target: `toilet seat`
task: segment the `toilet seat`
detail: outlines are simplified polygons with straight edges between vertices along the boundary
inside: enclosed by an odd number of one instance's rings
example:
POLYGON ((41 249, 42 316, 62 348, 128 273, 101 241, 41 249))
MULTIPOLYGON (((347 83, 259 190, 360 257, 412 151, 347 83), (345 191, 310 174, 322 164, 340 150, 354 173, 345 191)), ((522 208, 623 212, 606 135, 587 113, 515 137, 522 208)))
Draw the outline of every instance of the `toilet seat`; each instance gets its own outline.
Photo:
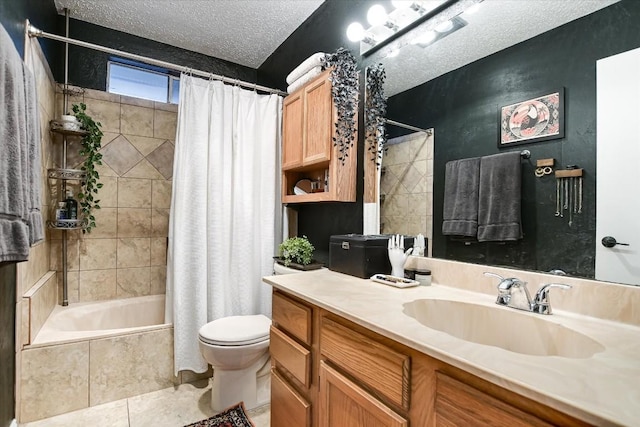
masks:
POLYGON ((241 346, 253 344, 265 341, 269 339, 269 331, 271 324, 271 319, 261 314, 259 315, 237 316, 231 316, 218 319, 208 323, 201 327, 199 331, 199 338, 202 342, 210 345, 223 346, 241 346))

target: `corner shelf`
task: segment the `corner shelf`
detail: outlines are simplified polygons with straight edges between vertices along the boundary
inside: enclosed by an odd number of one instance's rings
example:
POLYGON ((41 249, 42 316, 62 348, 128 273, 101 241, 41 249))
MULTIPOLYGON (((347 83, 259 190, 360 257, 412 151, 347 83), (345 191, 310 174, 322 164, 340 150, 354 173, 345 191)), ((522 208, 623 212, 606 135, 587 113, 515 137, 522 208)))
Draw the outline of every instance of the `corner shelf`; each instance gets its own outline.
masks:
MULTIPOLYGON (((85 180, 87 175, 85 171, 77 169, 71 169, 64 167, 62 168, 52 168, 47 170, 47 178, 49 179, 52 190, 52 194, 56 203, 61 201, 60 199, 68 185, 75 186, 85 180), (78 184, 66 183, 69 181, 76 181, 78 184)), ((46 220, 47 228, 67 231, 72 230, 81 229, 83 222, 82 217, 77 219, 64 219, 46 220)), ((67 137, 83 137, 89 133, 83 130, 64 129, 62 121, 56 120, 50 120, 50 131, 62 135, 66 153, 66 141, 67 137)), ((52 206, 51 211, 55 213, 55 206, 52 206)))
POLYGON ((50 130, 55 133, 68 136, 76 136, 81 137, 87 135, 88 133, 87 131, 78 129, 79 130, 66 129, 63 127, 65 122, 58 120, 51 120, 49 124, 50 124, 50 130))
POLYGON ((86 177, 86 172, 82 170, 74 169, 69 169, 53 168, 47 170, 48 174, 47 176, 49 179, 72 180, 83 181, 86 177))
POLYGON ((78 229, 82 228, 82 224, 83 220, 81 219, 77 219, 73 220, 47 220, 47 226, 49 229, 72 230, 78 229))

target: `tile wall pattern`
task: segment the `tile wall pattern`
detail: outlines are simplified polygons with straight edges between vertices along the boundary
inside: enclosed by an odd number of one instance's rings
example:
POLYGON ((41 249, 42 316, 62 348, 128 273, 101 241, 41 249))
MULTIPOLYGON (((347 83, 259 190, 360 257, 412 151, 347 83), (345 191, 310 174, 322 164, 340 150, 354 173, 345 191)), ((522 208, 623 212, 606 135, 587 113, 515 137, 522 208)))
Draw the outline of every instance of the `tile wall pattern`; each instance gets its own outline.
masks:
MULTIPOLYGON (((101 151, 103 165, 98 168, 103 186, 98 195, 101 209, 95 211, 97 227, 90 233, 83 234, 79 231, 68 232, 68 295, 70 303, 160 294, 165 292, 166 252, 171 195, 174 145, 177 115, 177 106, 80 88, 71 88, 78 93, 69 97, 69 106, 83 101, 87 106, 87 113, 101 123, 104 134, 101 151)), ((61 233, 55 230, 51 235, 50 268, 57 271, 61 282, 61 233)), ((81 163, 78 141, 70 141, 68 151, 68 167, 79 168, 81 163)), ((61 114, 64 109, 62 95, 59 87, 56 96, 57 113, 61 114)), ((61 165, 60 150, 53 152, 54 164, 61 165)))
MULTIPOLYGON (((56 292, 55 281, 45 277, 49 271, 50 261, 50 233, 45 230, 45 240, 37 244, 30 249, 28 262, 17 263, 16 321, 17 325, 15 342, 16 356, 16 371, 21 372, 23 363, 22 352, 23 344, 29 341, 30 335, 37 332, 41 325, 42 319, 46 319, 53 309, 57 299, 50 296, 56 292), (28 293, 32 288, 38 288, 38 292, 28 293)), ((51 134, 47 131, 49 121, 55 117, 55 81, 38 40, 26 37, 25 42, 25 64, 33 73, 35 78, 40 122, 41 145, 42 189, 41 197, 43 218, 46 222, 49 206, 49 191, 47 183, 47 169, 53 167, 53 161, 51 156, 53 143, 51 134)), ((20 419, 22 381, 18 378, 15 385, 16 399, 16 417, 20 419)))
POLYGON ((383 169, 380 185, 381 198, 381 232, 387 234, 397 234, 416 235, 420 233, 428 238, 428 255, 431 256, 432 229, 433 171, 433 153, 434 139, 433 134, 427 137, 424 133, 419 132, 389 140, 382 163, 383 169))
POLYGON ((63 344, 28 346, 22 353, 23 362, 20 374, 23 383, 20 401, 20 423, 29 422, 77 410, 174 386, 180 383, 180 378, 173 375, 173 329, 169 327, 162 327, 151 331, 63 344))

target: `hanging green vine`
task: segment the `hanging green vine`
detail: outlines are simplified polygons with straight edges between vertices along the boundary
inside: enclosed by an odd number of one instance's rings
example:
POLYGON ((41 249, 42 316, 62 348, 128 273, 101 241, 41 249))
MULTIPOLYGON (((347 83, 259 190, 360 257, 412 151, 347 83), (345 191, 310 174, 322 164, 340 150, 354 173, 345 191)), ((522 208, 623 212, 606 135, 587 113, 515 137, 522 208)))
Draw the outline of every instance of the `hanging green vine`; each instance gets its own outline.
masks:
POLYGON ((366 79, 366 88, 367 96, 365 102, 365 139, 368 143, 367 151, 371 154, 371 159, 379 169, 381 165, 382 158, 387 139, 385 118, 387 107, 387 100, 384 95, 384 83, 386 76, 385 70, 383 64, 379 63, 371 66, 367 68, 366 79))
POLYGON ((337 120, 335 124, 336 129, 335 136, 333 139, 334 145, 339 147, 339 159, 343 165, 357 136, 356 127, 356 115, 358 107, 358 76, 356 59, 346 48, 340 48, 334 53, 325 55, 325 58, 321 61, 323 69, 332 68, 330 79, 332 83, 332 97, 337 109, 337 120))
POLYGON ((83 130, 88 133, 82 137, 82 147, 79 154, 86 157, 81 168, 87 175, 81 186, 79 194, 77 195, 79 203, 81 207, 82 219, 82 227, 83 233, 90 233, 92 228, 96 227, 95 217, 92 213, 92 209, 100 209, 99 202, 96 198, 99 189, 104 185, 99 182, 99 173, 94 166, 103 164, 101 161, 102 155, 99 151, 101 147, 101 139, 104 133, 100 130, 101 122, 95 122, 92 117, 86 114, 86 105, 83 103, 72 105, 72 109, 83 130))

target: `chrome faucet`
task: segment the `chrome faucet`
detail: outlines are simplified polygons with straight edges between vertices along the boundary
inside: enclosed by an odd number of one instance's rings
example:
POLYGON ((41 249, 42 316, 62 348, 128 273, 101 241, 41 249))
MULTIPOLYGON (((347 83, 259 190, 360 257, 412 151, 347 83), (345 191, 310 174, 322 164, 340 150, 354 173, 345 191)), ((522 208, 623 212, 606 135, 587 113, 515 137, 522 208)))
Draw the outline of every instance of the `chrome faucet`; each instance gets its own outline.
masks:
POLYGON ((485 271, 484 275, 498 278, 500 282, 497 287, 498 293, 496 304, 505 306, 521 310, 543 314, 552 314, 549 298, 550 289, 554 287, 565 289, 572 288, 568 285, 554 283, 546 284, 540 288, 533 299, 532 299, 528 290, 526 282, 514 277, 506 278, 497 274, 485 271))
POLYGON ((549 283, 541 287, 536 294, 533 304, 532 311, 541 314, 552 314, 552 309, 550 303, 550 289, 555 287, 556 288, 567 290, 571 288, 570 285, 555 283, 549 283))
POLYGON ((484 275, 499 278, 500 282, 498 285, 498 296, 496 302, 496 304, 527 311, 531 311, 531 301, 532 301, 525 282, 514 277, 506 278, 494 273, 485 272, 484 275))

